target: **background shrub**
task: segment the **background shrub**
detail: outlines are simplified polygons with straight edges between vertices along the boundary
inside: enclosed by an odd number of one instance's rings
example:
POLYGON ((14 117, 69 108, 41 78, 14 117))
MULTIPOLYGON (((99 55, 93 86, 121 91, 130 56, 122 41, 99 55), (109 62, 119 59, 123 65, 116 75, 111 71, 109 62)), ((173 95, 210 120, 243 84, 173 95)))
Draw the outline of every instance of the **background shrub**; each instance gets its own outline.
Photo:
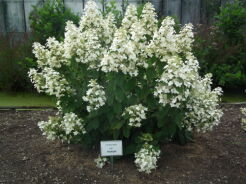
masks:
POLYGON ((28 77, 27 73, 30 67, 34 67, 36 65, 32 61, 27 59, 27 57, 33 57, 31 52, 32 48, 32 43, 29 39, 28 35, 24 35, 19 42, 12 43, 13 38, 13 34, 9 34, 5 35, 1 35, 0 38, 0 48, 1 52, 0 53, 0 90, 3 91, 24 91, 31 90, 32 86, 28 77))
POLYGON ((200 62, 201 70, 202 74, 208 73, 212 73, 215 85, 221 85, 225 90, 233 89, 235 90, 240 89, 244 89, 246 85, 246 6, 238 0, 233 3, 229 3, 224 6, 220 8, 219 14, 215 17, 216 21, 210 26, 205 25, 198 27, 194 49, 195 54, 200 62))
POLYGON ((41 43, 44 43, 47 38, 50 37, 54 37, 58 40, 62 40, 64 37, 65 25, 68 20, 72 21, 76 24, 78 24, 79 20, 78 16, 72 13, 70 9, 65 8, 64 3, 60 0, 48 0, 42 5, 44 6, 34 6, 34 8, 30 15, 30 24, 35 41, 37 41, 41 43))

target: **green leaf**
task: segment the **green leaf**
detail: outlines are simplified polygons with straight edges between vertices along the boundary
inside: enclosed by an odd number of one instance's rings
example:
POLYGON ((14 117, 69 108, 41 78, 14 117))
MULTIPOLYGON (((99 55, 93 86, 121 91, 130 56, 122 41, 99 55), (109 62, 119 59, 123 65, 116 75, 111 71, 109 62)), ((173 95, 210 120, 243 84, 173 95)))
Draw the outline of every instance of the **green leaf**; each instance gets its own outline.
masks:
POLYGON ((136 78, 131 78, 126 82, 125 87, 126 87, 128 91, 130 91, 136 87, 136 78))
POLYGON ((172 115, 171 119, 172 118, 174 124, 178 126, 181 130, 182 126, 182 121, 184 117, 184 112, 183 112, 179 110, 175 110, 177 111, 171 111, 173 112, 172 115))
POLYGON ((115 97, 118 102, 122 102, 124 99, 124 92, 121 88, 117 88, 115 91, 115 97))
POLYGON ((125 156, 126 155, 127 155, 135 153, 137 151, 137 147, 136 143, 131 143, 129 144, 125 147, 123 151, 125 156))
POLYGON ((109 122, 112 122, 114 118, 114 113, 113 113, 109 111, 107 113, 107 118, 109 122))
POLYGON ((119 103, 115 103, 113 107, 111 108, 113 108, 113 112, 114 112, 119 115, 120 114, 121 116, 122 110, 122 105, 119 103))
POLYGON ((147 62, 149 65, 153 65, 153 63, 155 63, 158 59, 154 56, 150 58, 147 60, 147 62))
POLYGON ((161 131, 160 131, 154 134, 154 140, 157 140, 158 142, 161 141, 162 141, 162 142, 167 140, 169 137, 168 132, 167 132, 163 130, 161 131))
POLYGON ((113 97, 112 92, 107 92, 106 97, 107 95, 107 101, 110 106, 114 104, 114 95, 113 97))
POLYGON ((113 122, 111 128, 111 129, 116 130, 118 130, 123 126, 124 122, 122 121, 116 121, 118 122, 113 122))
POLYGON ((114 130, 113 135, 114 140, 118 139, 120 134, 120 131, 115 131, 114 130))
POLYGON ((89 113, 88 118, 89 119, 97 118, 99 114, 100 114, 98 110, 97 111, 93 111, 89 113))
POLYGON ((159 112, 156 113, 157 123, 158 128, 160 128, 164 126, 167 121, 167 117, 169 110, 169 108, 167 107, 163 107, 161 108, 160 108, 159 112))
POLYGON ((169 136, 170 137, 171 137, 175 134, 177 129, 177 125, 173 122, 171 120, 169 121, 168 119, 167 124, 166 122, 164 127, 163 125, 163 129, 169 136))
POLYGON ((156 107, 157 107, 156 99, 154 98, 152 94, 150 95, 148 95, 146 102, 147 100, 147 106, 151 109, 152 109, 156 107))
POLYGON ((143 142, 149 142, 153 141, 153 138, 152 134, 148 133, 143 133, 139 136, 139 140, 143 142))
POLYGON ((149 90, 147 85, 146 85, 141 89, 139 90, 138 95, 141 100, 146 101, 146 99, 149 93, 149 90))
POLYGON ((123 136, 127 138, 129 138, 130 134, 130 127, 126 126, 123 128, 123 136))
POLYGON ((95 129, 97 129, 98 128, 100 123, 98 119, 92 119, 94 120, 89 120, 88 123, 86 130, 89 131, 95 129))
POLYGON ((147 69, 146 74, 148 81, 152 81, 156 76, 156 72, 154 68, 152 67, 151 67, 147 69))

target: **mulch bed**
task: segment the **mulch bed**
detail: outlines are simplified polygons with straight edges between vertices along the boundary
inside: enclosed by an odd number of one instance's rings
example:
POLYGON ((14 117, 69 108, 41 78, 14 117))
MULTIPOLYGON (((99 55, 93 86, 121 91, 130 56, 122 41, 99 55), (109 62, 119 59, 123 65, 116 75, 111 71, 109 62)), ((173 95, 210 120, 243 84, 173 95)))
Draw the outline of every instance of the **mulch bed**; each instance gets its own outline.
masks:
POLYGON ((59 184, 68 183, 74 184, 78 183, 85 184, 97 183, 106 184, 116 183, 135 184, 166 184, 216 184, 220 183, 235 184, 246 184, 246 132, 240 127, 241 115, 239 108, 246 105, 221 105, 224 112, 221 124, 212 131, 204 134, 195 135, 194 142, 183 146, 175 144, 166 144, 162 146, 162 154, 158 164, 157 170, 150 174, 143 174, 138 172, 133 162, 132 158, 121 159, 115 163, 113 173, 109 165, 102 169, 96 168, 94 160, 98 155, 98 150, 87 150, 81 145, 71 145, 63 144, 58 141, 50 142, 44 137, 37 126, 37 122, 43 120, 47 120, 48 116, 57 113, 53 110, 35 111, 0 111, 0 184, 7 184, 11 183, 16 184, 27 184, 31 183, 44 184, 55 183, 59 184))

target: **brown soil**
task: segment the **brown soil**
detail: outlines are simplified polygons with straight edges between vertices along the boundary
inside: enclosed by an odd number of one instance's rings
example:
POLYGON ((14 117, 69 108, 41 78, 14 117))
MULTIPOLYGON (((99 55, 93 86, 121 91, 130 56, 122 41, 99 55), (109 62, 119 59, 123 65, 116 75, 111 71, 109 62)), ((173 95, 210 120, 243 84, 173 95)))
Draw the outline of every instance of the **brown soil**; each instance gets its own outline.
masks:
POLYGON ((144 174, 138 172, 131 158, 123 159, 115 163, 113 173, 109 165, 102 169, 96 168, 94 160, 98 155, 98 151, 87 150, 78 145, 67 145, 56 141, 54 142, 47 141, 37 126, 37 122, 41 120, 46 120, 49 115, 56 114, 53 110, 38 111, 0 112, 0 184, 18 183, 25 184, 34 183, 43 184, 55 183, 59 184, 68 183, 74 184, 79 183, 89 184, 93 183, 112 184, 110 183, 140 184, 154 184, 158 183, 165 184, 216 184, 220 183, 237 184, 246 184, 246 132, 241 129, 240 124, 241 115, 239 111, 240 105, 223 105, 222 107, 225 114, 222 119, 222 123, 211 132, 204 134, 195 135, 195 142, 182 146, 175 144, 167 144, 162 146, 162 155, 159 161, 157 170, 148 175, 144 174))

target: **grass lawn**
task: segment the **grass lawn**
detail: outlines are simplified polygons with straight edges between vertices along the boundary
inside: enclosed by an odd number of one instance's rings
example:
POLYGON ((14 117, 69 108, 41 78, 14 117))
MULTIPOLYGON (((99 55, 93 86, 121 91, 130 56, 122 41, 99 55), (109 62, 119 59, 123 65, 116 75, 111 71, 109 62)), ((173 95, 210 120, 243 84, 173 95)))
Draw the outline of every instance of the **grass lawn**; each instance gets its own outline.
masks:
MULTIPOLYGON (((40 107, 45 106, 51 106, 51 107, 55 106, 55 99, 52 99, 54 98, 48 96, 42 95, 35 93, 10 93, 0 92, 0 107, 13 106, 36 106, 40 107)), ((222 102, 232 103, 241 102, 246 102, 246 93, 233 93, 229 92, 231 93, 225 93, 223 97, 222 98, 222 102)))
POLYGON ((10 93, 0 92, 0 107, 13 106, 36 106, 40 107, 45 106, 55 106, 55 100, 48 96, 38 94, 34 93, 10 93))
POLYGON ((232 103, 241 102, 246 102, 246 92, 245 94, 242 90, 242 92, 225 92, 222 98, 222 102, 232 103))

